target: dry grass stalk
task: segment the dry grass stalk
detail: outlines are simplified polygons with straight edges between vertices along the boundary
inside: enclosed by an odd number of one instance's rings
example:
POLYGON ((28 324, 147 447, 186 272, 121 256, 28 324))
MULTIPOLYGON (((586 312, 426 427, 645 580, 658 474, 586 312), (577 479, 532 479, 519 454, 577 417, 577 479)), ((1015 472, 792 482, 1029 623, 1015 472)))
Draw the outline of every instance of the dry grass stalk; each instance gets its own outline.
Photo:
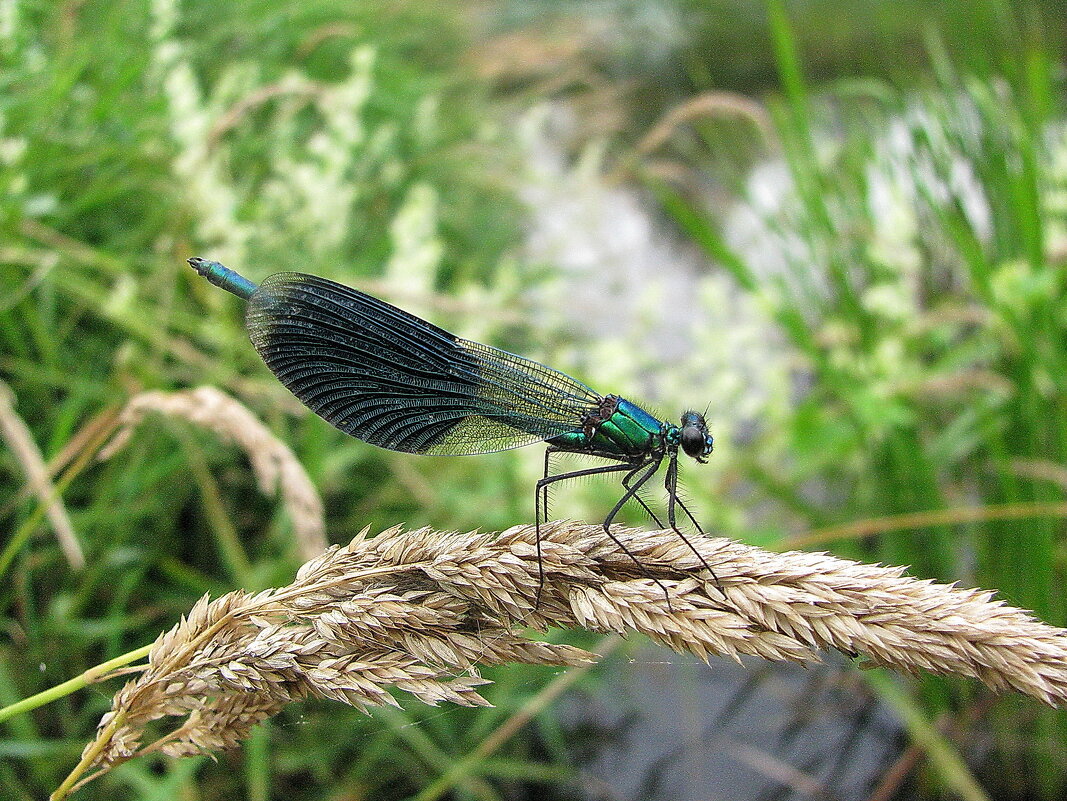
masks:
POLYGON ((936 526, 955 525, 972 522, 986 522, 996 520, 1021 520, 1029 518, 1058 517, 1067 517, 1067 503, 1022 502, 1013 503, 938 509, 892 515, 876 518, 869 518, 806 532, 788 538, 785 543, 792 548, 807 548, 841 540, 851 540, 894 531, 928 529, 936 526))
POLYGON ((669 141, 681 126, 694 120, 717 117, 737 117, 749 120, 758 128, 768 142, 775 142, 774 126, 767 111, 762 104, 744 95, 727 91, 707 91, 671 108, 641 140, 636 148, 639 153, 647 156, 669 141))
POLYGON ((85 557, 68 515, 56 489, 51 480, 50 473, 28 427, 16 411, 14 396, 7 384, 0 379, 0 433, 26 474, 28 485, 38 497, 68 564, 77 571, 85 567, 85 557))
POLYGON ((235 746, 258 723, 291 702, 308 696, 331 698, 362 708, 396 703, 389 689, 402 690, 427 703, 486 704, 475 688, 485 683, 476 666, 514 662, 553 665, 578 665, 592 656, 579 649, 527 639, 521 627, 581 627, 601 632, 638 631, 671 648, 701 656, 750 654, 773 660, 817 661, 817 648, 833 648, 903 672, 923 670, 978 678, 996 690, 1015 689, 1055 706, 1067 702, 1067 633, 992 599, 992 594, 903 577, 902 569, 861 564, 814 552, 773 553, 724 539, 700 538, 697 545, 720 579, 721 594, 690 549, 672 533, 617 529, 616 534, 646 567, 642 572, 598 526, 557 523, 542 528, 545 586, 537 609, 538 572, 532 527, 513 528, 497 536, 394 529, 329 550, 304 565, 293 584, 254 595, 238 592, 197 604, 186 618, 155 642, 145 671, 117 694, 85 761, 103 769, 147 750, 182 756, 235 746), (145 747, 146 725, 169 715, 183 720, 168 735, 145 747), (671 591, 669 605, 653 575, 671 591))
POLYGON ((1015 475, 1047 481, 1056 484, 1062 489, 1067 490, 1067 467, 1047 459, 1037 459, 1033 460, 1012 460, 1011 469, 1015 475))
POLYGON ((268 496, 279 490, 293 524, 294 532, 302 557, 307 560, 322 552, 326 545, 323 506, 322 500, 306 472, 291 449, 276 437, 240 402, 212 386, 202 386, 193 390, 169 393, 157 391, 145 392, 132 397, 121 413, 119 430, 109 444, 101 451, 100 459, 110 458, 128 442, 134 430, 148 413, 154 412, 184 419, 211 430, 224 440, 234 442, 248 454, 259 487, 268 496))

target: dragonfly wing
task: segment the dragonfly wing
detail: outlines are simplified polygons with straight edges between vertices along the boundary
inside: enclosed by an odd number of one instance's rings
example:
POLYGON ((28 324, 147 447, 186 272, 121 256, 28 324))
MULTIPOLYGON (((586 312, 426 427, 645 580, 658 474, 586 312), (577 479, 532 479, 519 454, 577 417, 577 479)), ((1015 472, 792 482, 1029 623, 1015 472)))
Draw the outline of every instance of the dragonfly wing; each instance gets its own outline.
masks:
POLYGON ((252 342, 276 377, 314 412, 344 432, 380 447, 414 453, 469 454, 502 450, 532 443, 580 428, 583 414, 596 407, 600 396, 580 382, 531 360, 460 338, 383 301, 327 279, 298 273, 281 273, 268 277, 250 297, 246 320, 252 342))

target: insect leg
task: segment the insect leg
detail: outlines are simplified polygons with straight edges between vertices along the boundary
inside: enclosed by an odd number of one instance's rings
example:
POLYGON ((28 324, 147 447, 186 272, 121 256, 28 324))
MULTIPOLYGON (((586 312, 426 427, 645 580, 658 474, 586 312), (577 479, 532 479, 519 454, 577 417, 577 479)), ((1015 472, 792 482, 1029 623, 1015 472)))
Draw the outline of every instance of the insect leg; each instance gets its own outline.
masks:
POLYGON ((535 543, 539 577, 538 589, 535 600, 535 608, 539 607, 540 596, 543 589, 544 579, 541 546, 540 526, 542 521, 542 514, 546 524, 549 517, 549 494, 548 489, 549 483, 550 455, 560 449, 549 446, 545 452, 543 477, 535 489, 535 543))
MULTIPOLYGON (((639 494, 635 494, 633 497, 641 506, 651 518, 658 527, 663 528, 663 524, 654 511, 653 511, 639 494)), ((630 488, 630 482, 635 474, 644 466, 640 465, 623 478, 622 484, 626 490, 630 488)))
POLYGON ((668 496, 668 519, 670 526, 697 557, 712 577, 719 592, 726 597, 715 571, 707 562, 703 556, 685 536, 678 526, 676 521, 675 506, 680 507, 696 528, 700 535, 704 533, 696 519, 677 495, 678 467, 678 452, 672 452, 665 476, 665 486, 668 496))
MULTIPOLYGON (((549 495, 547 487, 547 483, 544 484, 543 499, 540 490, 535 496, 535 526, 539 527, 541 520, 542 510, 546 523, 549 517, 549 495)), ((548 447, 545 452, 544 465, 544 469, 542 481, 546 481, 549 477, 550 463, 550 457, 552 453, 558 452, 558 448, 548 447)))
MULTIPOLYGON (((663 456, 655 456, 633 468, 623 481, 626 491, 606 517, 603 524, 604 531, 635 564, 644 570, 643 565, 629 550, 626 546, 611 533, 610 526, 614 518, 629 499, 637 496, 637 492, 646 484, 659 469, 663 456), (632 486, 628 486, 627 482, 641 470, 645 470, 632 486)), ((665 585, 657 578, 649 576, 663 590, 667 603, 670 609, 670 595, 665 585)))
MULTIPOLYGON (((542 506, 541 502, 542 492, 544 493, 544 507, 547 523, 547 512, 548 486, 559 481, 588 476, 614 472, 629 471, 633 472, 633 466, 629 463, 616 463, 599 467, 584 469, 552 476, 545 475, 535 486, 535 538, 538 567, 539 584, 535 600, 535 608, 539 606, 540 597, 544 584, 544 573, 541 555, 540 523, 542 506)), ((548 465, 548 456, 546 452, 546 473, 548 465)), ((549 452, 555 452, 560 449, 549 449, 549 452)))

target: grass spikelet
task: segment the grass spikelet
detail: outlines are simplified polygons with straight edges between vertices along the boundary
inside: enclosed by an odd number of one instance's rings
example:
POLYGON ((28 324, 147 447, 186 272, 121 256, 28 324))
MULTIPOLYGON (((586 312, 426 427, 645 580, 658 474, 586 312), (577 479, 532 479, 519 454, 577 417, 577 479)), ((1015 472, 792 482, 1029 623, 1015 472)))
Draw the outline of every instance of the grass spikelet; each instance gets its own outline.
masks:
POLYGON ((292 522, 301 555, 307 560, 326 548, 323 506, 321 498, 303 467, 291 449, 274 435, 240 402, 213 386, 202 386, 193 390, 173 392, 150 391, 139 394, 130 399, 120 415, 120 428, 109 444, 101 451, 100 458, 108 459, 127 443, 134 430, 148 413, 158 413, 186 420, 210 430, 225 441, 235 443, 247 453, 261 491, 270 496, 278 490, 292 522))
POLYGON ((96 765, 101 771, 138 754, 158 750, 179 756, 236 746, 253 726, 291 701, 314 695, 363 708, 397 703, 390 691, 406 692, 429 704, 485 705, 477 666, 512 662, 577 666, 594 657, 578 648, 530 640, 524 628, 581 627, 600 632, 639 632, 675 650, 739 658, 743 655, 798 662, 819 660, 818 649, 834 648, 872 663, 910 673, 921 670, 976 678, 997 690, 1017 690, 1056 707, 1067 702, 1067 634, 992 598, 992 593, 908 578, 897 568, 862 564, 819 553, 773 553, 725 539, 705 538, 694 541, 719 578, 719 588, 674 533, 619 529, 614 533, 647 569, 643 573, 598 526, 556 522, 541 528, 546 584, 535 609, 538 573, 533 526, 516 527, 496 536, 393 528, 371 539, 360 534, 347 547, 334 546, 303 566, 293 584, 255 594, 232 592, 213 601, 203 598, 175 628, 159 637, 150 654, 148 667, 119 692, 80 768, 96 765), (167 735, 145 745, 148 724, 169 716, 180 719, 167 735), (654 578, 671 592, 670 604, 654 578))

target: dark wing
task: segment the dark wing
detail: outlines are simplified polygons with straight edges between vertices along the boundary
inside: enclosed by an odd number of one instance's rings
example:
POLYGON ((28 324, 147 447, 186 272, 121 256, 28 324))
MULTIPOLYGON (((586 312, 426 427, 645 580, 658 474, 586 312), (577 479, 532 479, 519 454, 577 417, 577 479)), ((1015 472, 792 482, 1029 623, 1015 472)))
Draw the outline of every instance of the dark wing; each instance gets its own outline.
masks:
POLYGON ((531 360, 455 336, 388 303, 329 280, 300 273, 283 273, 270 276, 250 296, 246 319, 252 343, 277 378, 315 413, 346 433, 383 448, 414 453, 473 454, 513 448, 581 429, 583 414, 598 407, 600 396, 582 383, 531 360))

